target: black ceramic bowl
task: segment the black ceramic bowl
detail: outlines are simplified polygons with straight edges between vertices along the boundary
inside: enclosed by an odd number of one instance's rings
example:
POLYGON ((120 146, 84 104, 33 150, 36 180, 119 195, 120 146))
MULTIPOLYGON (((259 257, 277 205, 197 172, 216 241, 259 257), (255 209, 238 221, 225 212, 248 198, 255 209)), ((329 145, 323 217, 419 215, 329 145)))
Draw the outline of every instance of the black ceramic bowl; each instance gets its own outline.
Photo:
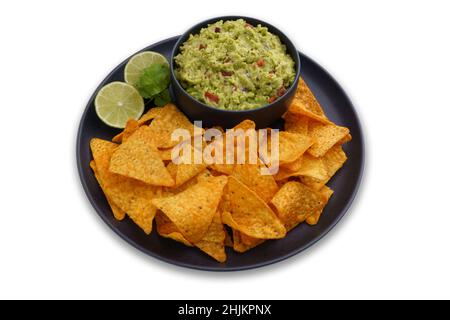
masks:
POLYGON ((232 127, 245 119, 250 119, 254 121, 259 129, 269 126, 283 115, 294 96, 299 79, 300 73, 300 59, 299 54, 294 45, 285 34, 273 26, 263 21, 249 17, 237 16, 223 16, 204 21, 194 26, 184 33, 178 40, 172 52, 170 62, 170 66, 173 94, 177 104, 182 110, 192 121, 197 120, 203 120, 203 126, 211 127, 209 126, 219 125, 225 128, 232 127), (285 94, 273 102, 261 107, 249 110, 228 110, 218 109, 207 105, 193 98, 186 92, 177 79, 174 72, 176 67, 174 58, 179 52, 179 48, 188 38, 190 34, 195 34, 205 27, 220 20, 236 20, 243 19, 247 22, 253 25, 261 25, 267 27, 270 32, 278 36, 287 49, 287 53, 292 57, 295 63, 296 75, 294 82, 288 89, 285 94))

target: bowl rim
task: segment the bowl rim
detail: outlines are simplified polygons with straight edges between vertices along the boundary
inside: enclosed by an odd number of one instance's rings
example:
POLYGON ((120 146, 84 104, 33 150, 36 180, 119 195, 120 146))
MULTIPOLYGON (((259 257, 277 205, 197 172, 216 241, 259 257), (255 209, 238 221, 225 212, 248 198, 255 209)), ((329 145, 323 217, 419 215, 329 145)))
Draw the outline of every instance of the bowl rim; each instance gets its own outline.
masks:
POLYGON ((172 85, 176 85, 192 102, 196 103, 209 110, 221 113, 234 113, 238 114, 240 113, 244 114, 262 110, 263 109, 267 109, 276 105, 282 99, 287 97, 290 93, 296 89, 294 84, 298 83, 300 77, 301 63, 299 52, 294 44, 287 35, 276 27, 262 20, 253 17, 233 15, 221 16, 207 19, 196 24, 180 35, 171 53, 170 60, 170 70, 172 81, 172 85), (225 21, 234 20, 238 19, 251 20, 269 29, 269 32, 276 34, 278 36, 282 35, 286 41, 281 41, 286 47, 291 46, 294 50, 294 56, 290 53, 288 53, 293 59, 295 63, 295 68, 296 74, 293 83, 281 97, 273 102, 264 105, 256 108, 244 110, 235 110, 221 109, 210 106, 194 98, 186 91, 178 80, 175 74, 175 55, 182 43, 184 43, 189 35, 193 33, 193 30, 200 29, 210 24, 221 20, 225 21))

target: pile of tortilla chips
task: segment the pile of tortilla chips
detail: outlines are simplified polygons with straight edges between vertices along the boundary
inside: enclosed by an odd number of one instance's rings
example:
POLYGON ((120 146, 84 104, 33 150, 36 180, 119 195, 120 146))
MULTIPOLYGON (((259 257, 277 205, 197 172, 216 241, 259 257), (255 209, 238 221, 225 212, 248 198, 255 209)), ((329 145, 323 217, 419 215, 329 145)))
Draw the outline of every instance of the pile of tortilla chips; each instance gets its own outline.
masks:
MULTIPOLYGON (((171 135, 175 129, 186 129, 192 137, 204 134, 204 130, 195 127, 173 104, 152 108, 138 120, 129 120, 124 130, 110 141, 93 138, 90 143, 93 159, 90 164, 116 219, 121 220, 128 216, 147 234, 151 233, 154 219, 157 232, 163 237, 172 239, 191 247, 196 247, 220 262, 226 261, 225 247, 229 246, 238 252, 244 252, 270 239, 279 239, 302 222, 312 225, 317 224, 324 208, 334 191, 325 185, 343 165, 347 158, 342 148, 343 144, 352 139, 348 129, 332 123, 327 117, 305 82, 301 79, 295 98, 284 116, 285 130, 279 134, 279 171, 274 175, 261 175, 261 169, 271 164, 258 158, 257 164, 251 164, 247 161, 241 164, 231 164, 221 163, 207 164, 203 161, 197 164, 183 163, 175 164, 171 159, 173 149, 182 139, 172 142, 171 135)), ((203 138, 201 148, 212 146, 212 155, 222 152, 227 153, 225 141, 217 138, 210 142, 203 138)), ((246 130, 255 130, 255 124, 249 120, 245 120, 234 128, 246 130)), ((196 145, 190 147, 192 157, 199 152, 196 145)), ((227 134, 217 127, 223 138, 227 134)))

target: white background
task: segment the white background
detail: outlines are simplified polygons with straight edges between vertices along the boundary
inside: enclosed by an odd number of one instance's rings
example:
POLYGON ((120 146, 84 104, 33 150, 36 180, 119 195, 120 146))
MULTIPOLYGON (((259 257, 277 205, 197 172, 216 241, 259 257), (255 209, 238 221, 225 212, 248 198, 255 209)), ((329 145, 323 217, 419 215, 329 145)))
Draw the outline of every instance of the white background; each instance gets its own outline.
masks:
POLYGON ((449 206, 450 70, 450 7, 447 1, 241 1, 129 1, 2 1, 0 5, 0 129, 1 135, 0 160, 0 298, 194 298, 286 298, 450 298, 450 210, 449 206), (75 136, 81 115, 88 99, 97 85, 115 66, 132 53, 154 42, 179 34, 202 19, 225 14, 240 14, 252 16, 271 22, 287 33, 301 50, 321 64, 341 83, 355 104, 364 126, 367 148, 367 163, 365 175, 359 194, 348 214, 330 234, 309 250, 282 263, 252 271, 229 273, 209 273, 175 267, 145 256, 122 241, 96 215, 82 190, 75 165, 75 136))

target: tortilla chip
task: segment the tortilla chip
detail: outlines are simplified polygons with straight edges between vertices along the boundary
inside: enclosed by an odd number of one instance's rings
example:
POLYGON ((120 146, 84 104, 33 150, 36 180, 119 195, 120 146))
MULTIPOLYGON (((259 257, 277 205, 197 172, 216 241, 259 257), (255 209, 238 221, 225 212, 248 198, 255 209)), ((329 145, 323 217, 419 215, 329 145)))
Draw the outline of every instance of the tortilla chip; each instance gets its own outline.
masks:
POLYGON ((311 122, 309 125, 309 135, 314 141, 314 143, 308 151, 308 153, 316 157, 322 156, 332 147, 349 134, 349 129, 332 124, 324 125, 320 123, 316 122, 311 122))
MULTIPOLYGON (((136 126, 133 132, 134 132, 136 128, 143 125, 147 122, 151 120, 156 117, 158 113, 162 110, 162 107, 154 107, 150 109, 143 115, 141 117, 137 122, 135 125, 133 122, 133 126, 136 125, 136 126)), ((115 142, 119 143, 123 142, 123 138, 125 133, 126 133, 127 127, 125 127, 125 128, 122 132, 117 135, 113 137, 112 141, 115 142)), ((131 127, 127 130, 131 133, 128 136, 132 134, 132 130, 131 127)), ((127 121, 127 125, 128 127, 128 123, 127 121)))
POLYGON ((308 125, 309 121, 308 117, 296 115, 289 112, 287 112, 283 117, 285 121, 284 127, 287 132, 303 134, 303 135, 307 135, 308 133, 308 125))
MULTIPOLYGON (((227 175, 231 175, 234 169, 234 164, 237 163, 238 150, 237 145, 239 138, 235 136, 233 145, 235 150, 227 150, 226 142, 227 134, 231 133, 224 133, 226 134, 216 138, 210 145, 214 144, 214 152, 220 152, 223 156, 223 163, 214 163, 208 166, 212 169, 227 175), (233 152, 234 156, 234 160, 232 164, 226 164, 226 158, 227 152, 229 153, 233 152)), ((240 123, 230 130, 243 130, 244 134, 246 134, 248 130, 254 130, 255 135, 256 133, 255 128, 256 126, 254 122, 250 120, 245 120, 240 123)), ((248 136, 245 136, 245 159, 244 163, 249 163, 248 149, 249 145, 249 141, 248 136)))
MULTIPOLYGON (((189 131, 190 137, 194 137, 194 126, 182 112, 173 104, 169 103, 162 108, 157 115, 149 125, 151 135, 153 136, 154 143, 157 148, 170 148, 178 144, 182 139, 176 140, 171 139, 172 132, 178 129, 184 129, 189 131)), ((195 130, 202 134, 204 130, 199 128, 195 130)))
POLYGON ((188 241, 195 243, 201 240, 207 231, 212 221, 223 193, 223 189, 227 182, 227 178, 223 176, 215 177, 212 176, 201 180, 193 186, 173 196, 155 199, 152 202, 155 206, 166 214, 169 219, 173 222, 188 241))
POLYGON ((153 219, 156 212, 156 207, 152 205, 151 200, 158 195, 160 189, 121 175, 115 174, 109 171, 109 166, 112 155, 119 146, 109 141, 93 138, 90 145, 100 180, 102 183, 105 194, 112 202, 129 215, 132 220, 148 234, 151 232, 153 219))
POLYGON ((285 226, 288 231, 292 229, 300 223, 304 221, 316 212, 323 209, 325 202, 321 194, 316 192, 299 182, 293 181, 289 181, 278 192, 271 201, 277 210, 278 216, 285 226))
POLYGON ((322 159, 323 158, 317 158, 313 157, 308 154, 305 154, 302 158, 302 165, 299 170, 295 173, 295 176, 306 176, 314 178, 320 180, 326 179, 327 177, 327 169, 322 159))
POLYGON ((343 165, 346 161, 347 157, 345 153, 340 145, 337 145, 333 147, 323 156, 323 161, 327 169, 327 173, 328 175, 327 179, 325 183, 329 181, 335 174, 343 165))
POLYGON ((144 114, 141 117, 138 121, 139 125, 141 126, 152 120, 158 116, 163 109, 163 107, 152 107, 144 114))
MULTIPOLYGON (((163 187, 161 193, 161 197, 173 196, 188 189, 196 184, 200 181, 207 178, 212 176, 210 171, 206 169, 207 170, 205 170, 189 180, 180 186, 176 187, 163 187)), ((175 172, 171 172, 171 174, 176 174, 175 169, 176 171, 176 168, 171 166, 166 167, 169 168, 175 172)))
POLYGON ((159 211, 155 214, 155 218, 157 229, 158 234, 162 236, 162 237, 169 238, 182 243, 186 245, 187 246, 194 246, 188 241, 187 241, 181 233, 173 222, 171 222, 169 218, 163 213, 159 211))
POLYGON ((295 175, 296 172, 294 172, 283 167, 280 167, 278 172, 273 176, 278 185, 280 185, 280 182, 285 180, 295 175))
POLYGON ((120 145, 111 157, 110 170, 112 172, 136 179, 149 184, 159 186, 173 186, 175 182, 165 167, 163 162, 160 157, 158 151, 152 142, 152 133, 148 126, 142 126, 125 142, 120 145))
POLYGON ((197 153, 201 160, 201 151, 198 150, 190 146, 191 152, 191 159, 192 163, 183 164, 185 163, 176 164, 172 162, 168 164, 167 168, 171 175, 175 181, 175 186, 177 187, 181 185, 195 176, 206 169, 206 163, 194 164, 194 153, 197 153))
POLYGON ((253 129, 254 130, 256 129, 256 125, 254 121, 246 119, 247 120, 244 120, 232 128, 235 130, 240 129, 244 130, 244 131, 253 129))
POLYGON ((131 120, 128 120, 125 128, 123 132, 122 143, 126 141, 139 127, 139 122, 133 119, 129 119, 131 120))
POLYGON ((228 207, 229 211, 223 211, 222 216, 223 222, 234 229, 242 232, 249 236, 261 239, 275 239, 285 237, 286 230, 273 211, 259 196, 238 180, 231 175, 228 180, 228 184, 226 189, 227 195, 228 207))
POLYGON ((310 225, 316 225, 318 222, 325 206, 334 192, 334 191, 327 186, 324 186, 319 192, 322 196, 325 202, 325 204, 322 208, 318 208, 314 213, 306 219, 306 222, 310 225))
POLYGON ((158 149, 159 154, 160 158, 164 161, 170 161, 172 158, 172 148, 168 148, 170 149, 158 149))
POLYGON ((325 179, 317 179, 317 177, 307 176, 303 176, 300 178, 303 183, 315 190, 320 190, 335 174, 343 165, 347 159, 347 157, 345 153, 340 145, 335 145, 321 158, 326 169, 327 174, 325 179))
MULTIPOLYGON (((313 141, 307 136, 300 134, 281 131, 279 134, 279 161, 280 165, 283 164, 292 162, 296 160, 304 154, 313 143, 313 141)), ((270 156, 273 157, 273 155, 270 156)))
POLYGON ((290 177, 300 176, 305 177, 309 177, 321 181, 327 179, 328 175, 327 170, 322 158, 316 158, 308 154, 302 156, 301 164, 300 168, 296 171, 291 171, 285 167, 280 168, 279 172, 274 177, 276 181, 280 181, 290 177))
POLYGON ((326 116, 319 103, 314 96, 312 92, 302 78, 300 79, 298 87, 294 98, 288 109, 288 112, 297 115, 301 115, 318 121, 322 123, 327 124, 331 123, 326 116))
POLYGON ((106 199, 112 211, 114 218, 119 221, 124 219, 126 215, 126 213, 122 210, 116 205, 115 205, 113 201, 107 197, 105 192, 104 189, 103 184, 100 178, 96 168, 95 161, 91 160, 93 161, 90 161, 90 166, 93 171, 96 178, 101 188, 105 194, 106 199))
POLYGON ((226 262, 225 244, 225 240, 226 236, 219 212, 216 212, 212 221, 206 233, 200 241, 195 243, 195 246, 215 259, 220 262, 226 262))
POLYGON ((343 138, 340 140, 339 140, 337 144, 342 145, 351 141, 352 139, 352 137, 350 133, 348 134, 343 138))
POLYGON ((268 203, 279 189, 272 175, 262 175, 260 170, 263 165, 251 164, 243 164, 241 165, 237 164, 232 172, 232 176, 244 184, 250 189, 256 193, 264 202, 268 203))
POLYGON ((289 171, 294 172, 298 171, 301 168, 303 160, 303 155, 296 160, 292 162, 283 164, 282 167, 283 168, 289 171))
POLYGON ((261 239, 253 238, 233 229, 233 249, 237 252, 242 253, 247 251, 251 249, 264 242, 265 240, 261 239))

